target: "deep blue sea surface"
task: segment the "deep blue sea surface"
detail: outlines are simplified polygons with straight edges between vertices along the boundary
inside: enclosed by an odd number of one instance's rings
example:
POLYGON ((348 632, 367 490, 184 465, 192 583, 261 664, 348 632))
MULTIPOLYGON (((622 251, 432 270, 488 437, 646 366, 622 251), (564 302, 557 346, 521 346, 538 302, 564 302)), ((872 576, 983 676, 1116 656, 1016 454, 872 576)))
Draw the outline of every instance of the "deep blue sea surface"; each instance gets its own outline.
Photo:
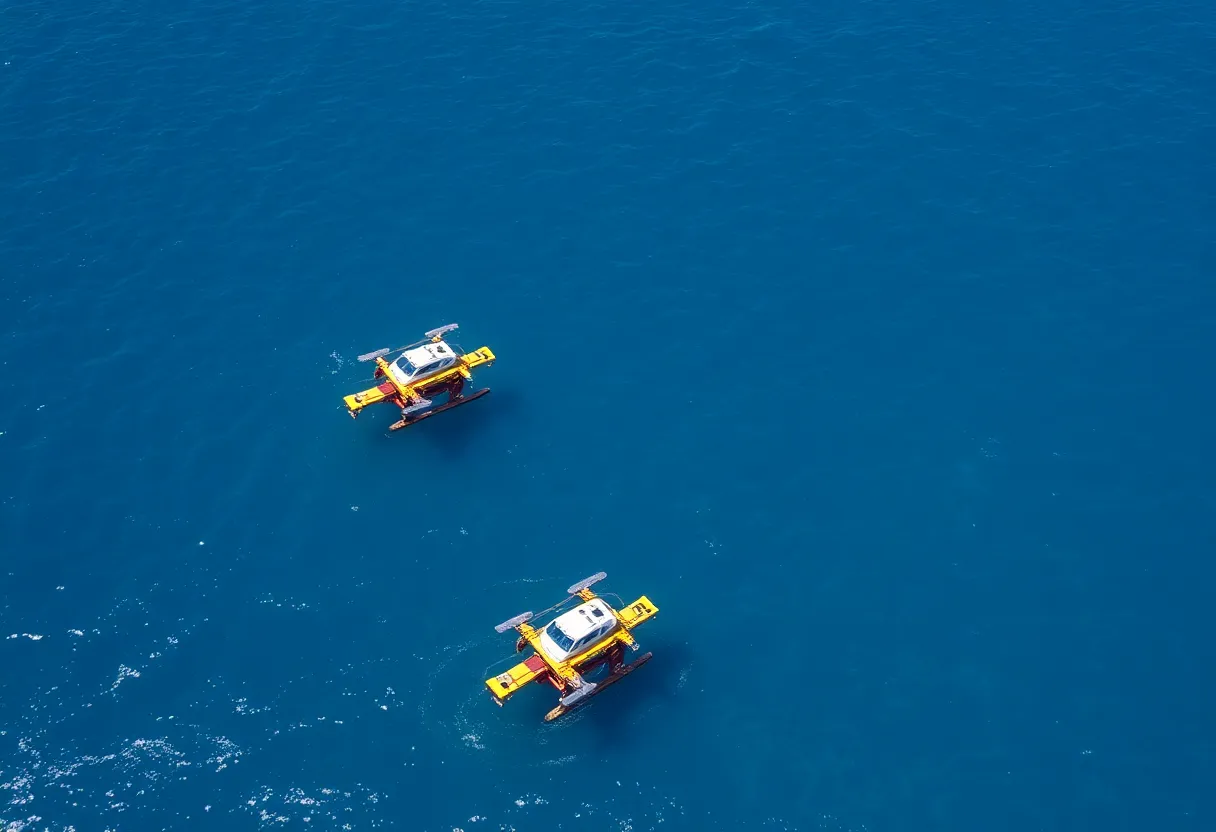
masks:
POLYGON ((1216 296, 1216 8, 1210 2, 661 0, 646 3, 531 0, 154 2, 11 0, 0 14, 0 830, 703 830, 875 832, 1216 829, 1212 637, 1216 296), (637 635, 654 660, 566 722, 542 723, 554 692, 533 687, 497 709, 483 689, 488 667, 514 654, 495 622, 560 600, 568 584, 605 569, 604 591, 649 596, 663 611, 637 635), (495 392, 481 401, 390 436, 391 408, 348 419, 340 400, 371 380, 356 356, 455 320, 463 347, 491 346, 499 361, 474 379, 495 392))

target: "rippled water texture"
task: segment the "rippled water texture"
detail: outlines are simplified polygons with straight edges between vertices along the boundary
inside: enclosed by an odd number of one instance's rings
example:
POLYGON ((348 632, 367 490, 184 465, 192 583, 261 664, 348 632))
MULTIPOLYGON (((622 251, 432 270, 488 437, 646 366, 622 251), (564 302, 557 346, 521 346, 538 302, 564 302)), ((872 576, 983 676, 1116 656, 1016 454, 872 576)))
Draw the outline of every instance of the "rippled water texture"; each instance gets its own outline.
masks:
POLYGON ((831 832, 1211 829, 1211 533, 1214 89, 1216 13, 1210 3, 716 2, 294 2, 163 4, 65 0, 0 6, 0 803, 0 830, 294 829, 513 830, 827 830, 831 832), (513 649, 494 623, 559 600, 568 584, 603 569, 606 591, 651 597, 662 613, 637 633, 652 662, 564 723, 542 724, 553 691, 528 690, 498 710, 481 682, 513 649), (490 345, 499 361, 475 378, 493 394, 391 437, 387 411, 347 419, 340 400, 370 380, 357 354, 410 341, 453 320, 464 348, 490 345))

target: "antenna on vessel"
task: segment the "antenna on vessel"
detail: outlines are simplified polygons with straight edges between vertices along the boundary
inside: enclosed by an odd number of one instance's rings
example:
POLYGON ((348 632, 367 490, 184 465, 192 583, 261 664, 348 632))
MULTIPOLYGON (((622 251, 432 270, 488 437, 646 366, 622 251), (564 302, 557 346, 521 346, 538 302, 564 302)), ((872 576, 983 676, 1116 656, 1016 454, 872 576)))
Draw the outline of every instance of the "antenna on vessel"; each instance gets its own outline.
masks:
MULTIPOLYGON (((408 347, 388 348, 384 348, 371 352, 357 356, 358 362, 368 362, 384 356, 390 353, 399 351, 409 348, 408 347)), ((425 338, 435 342, 439 341, 445 333, 458 329, 458 324, 454 323, 430 330, 425 333, 425 338)))
POLYGON ((507 620, 499 624, 494 627, 495 631, 499 633, 504 633, 511 629, 529 621, 533 616, 533 612, 528 611, 507 620))
POLYGON ((446 333, 455 330, 459 328, 458 324, 454 323, 430 330, 425 333, 426 337, 431 339, 434 341, 438 341, 446 333))
POLYGON ((378 350, 364 354, 359 355, 356 359, 360 362, 367 362, 388 354, 393 351, 388 348, 383 348, 378 350))
POLYGON ((581 591, 606 578, 606 572, 601 571, 569 587, 567 591, 569 595, 574 595, 581 591))
POLYGON ((576 679, 572 680, 573 691, 559 698, 559 703, 569 709, 579 702, 587 698, 595 693, 598 687, 597 683, 584 679, 581 675, 576 673, 576 679))

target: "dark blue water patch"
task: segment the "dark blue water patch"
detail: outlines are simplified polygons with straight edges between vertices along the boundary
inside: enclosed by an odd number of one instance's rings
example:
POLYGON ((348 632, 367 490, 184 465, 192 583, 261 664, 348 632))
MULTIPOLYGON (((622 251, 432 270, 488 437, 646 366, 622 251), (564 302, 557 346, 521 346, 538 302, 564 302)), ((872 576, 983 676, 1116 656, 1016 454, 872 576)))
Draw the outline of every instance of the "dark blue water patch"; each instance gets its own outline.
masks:
POLYGON ((1216 304, 1209 284, 1211 11, 1198 4, 1041 7, 860 5, 335 4, 241 6, 218 2, 188 10, 36 5, 6 10, 0 79, 0 174, 9 187, 0 234, 0 652, 0 825, 41 829, 311 825, 316 828, 1072 829, 1079 826, 1207 828, 1212 734, 1204 709, 1207 564, 1211 390, 1203 383, 1216 304), (529 689, 498 710, 483 690, 488 668, 515 655, 493 623, 558 601, 569 583, 603 568, 626 601, 646 593, 662 611, 637 634, 655 659, 565 723, 543 724, 553 691, 529 689), (392 409, 349 420, 340 401, 372 380, 354 357, 456 320, 463 347, 491 346, 500 360, 475 377, 492 395, 404 432, 388 433, 392 409))

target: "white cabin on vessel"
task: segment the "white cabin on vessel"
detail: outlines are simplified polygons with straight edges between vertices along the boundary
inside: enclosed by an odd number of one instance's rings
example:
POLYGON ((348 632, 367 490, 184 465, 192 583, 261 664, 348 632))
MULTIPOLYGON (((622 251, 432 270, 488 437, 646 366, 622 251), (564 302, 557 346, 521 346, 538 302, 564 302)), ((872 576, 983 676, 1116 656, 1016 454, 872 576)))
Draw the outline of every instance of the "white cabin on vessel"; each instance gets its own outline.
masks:
POLYGON ((611 609, 599 598, 595 598, 557 617, 541 631, 540 642, 545 653, 555 661, 562 661, 586 651, 615 630, 618 623, 611 609))
POLYGON ((406 350, 400 357, 390 364, 390 371, 397 382, 402 385, 409 385, 449 369, 458 362, 459 356, 447 343, 441 340, 406 350))

